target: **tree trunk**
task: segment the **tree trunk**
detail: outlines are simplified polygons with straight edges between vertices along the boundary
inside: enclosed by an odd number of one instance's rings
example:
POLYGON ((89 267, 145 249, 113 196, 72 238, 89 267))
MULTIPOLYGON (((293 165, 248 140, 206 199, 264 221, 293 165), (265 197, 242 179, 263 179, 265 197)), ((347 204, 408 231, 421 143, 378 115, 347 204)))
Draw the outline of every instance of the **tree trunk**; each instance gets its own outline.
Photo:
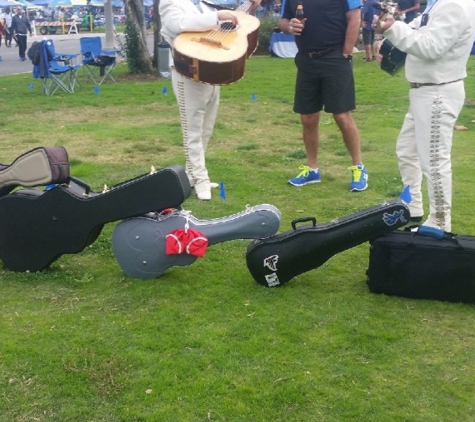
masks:
MULTIPOLYGON (((136 37, 130 37, 126 42, 133 42, 134 46, 128 45, 127 52, 134 51, 134 60, 133 71, 145 73, 152 71, 152 64, 150 59, 150 55, 147 44, 147 35, 144 11, 143 0, 125 0, 127 14, 127 18, 133 27, 138 36, 136 37)), ((128 54, 128 59, 131 59, 128 54)), ((131 67, 129 63, 129 68, 131 67)))
POLYGON ((154 57, 153 62, 157 69, 159 69, 159 62, 158 45, 162 40, 160 33, 161 26, 161 22, 159 12, 159 6, 160 0, 153 0, 153 21, 154 35, 153 40, 154 38, 153 57, 154 57))

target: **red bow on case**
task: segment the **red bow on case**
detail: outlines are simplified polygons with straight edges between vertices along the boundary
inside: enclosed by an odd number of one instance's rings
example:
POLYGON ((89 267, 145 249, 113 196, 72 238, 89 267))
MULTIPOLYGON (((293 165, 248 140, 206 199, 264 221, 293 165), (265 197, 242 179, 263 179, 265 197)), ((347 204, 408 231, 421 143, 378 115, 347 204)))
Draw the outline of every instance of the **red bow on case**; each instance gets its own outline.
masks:
POLYGON ((166 236, 166 254, 169 255, 185 253, 199 257, 204 257, 208 244, 208 239, 201 233, 194 229, 186 228, 184 229, 178 229, 171 232, 166 236))

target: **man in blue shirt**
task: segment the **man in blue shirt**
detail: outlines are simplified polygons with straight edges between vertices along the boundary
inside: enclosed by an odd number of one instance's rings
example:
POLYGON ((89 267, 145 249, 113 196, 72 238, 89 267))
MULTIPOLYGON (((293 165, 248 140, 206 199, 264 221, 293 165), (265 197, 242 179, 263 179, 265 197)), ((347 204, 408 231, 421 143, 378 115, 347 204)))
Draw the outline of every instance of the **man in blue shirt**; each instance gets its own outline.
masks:
POLYGON ((375 8, 375 4, 380 4, 375 0, 364 0, 363 7, 361 11, 362 19, 361 25, 362 29, 363 44, 365 49, 365 57, 362 59, 365 61, 371 61, 376 59, 376 54, 377 50, 375 42, 375 32, 372 26, 373 21, 375 16, 379 16, 380 12, 380 9, 375 8))
POLYGON ((320 182, 320 172, 318 164, 319 126, 321 110, 331 113, 342 134, 344 143, 352 159, 350 191, 362 191, 366 189, 368 176, 361 158, 360 138, 358 130, 350 112, 355 109, 355 89, 351 54, 358 38, 361 19, 361 0, 283 0, 282 13, 279 25, 282 32, 295 35, 295 40, 298 50, 295 60, 297 73, 293 111, 300 114, 303 131, 303 139, 306 151, 307 164, 300 167, 301 172, 288 182, 295 187, 320 182), (295 17, 295 11, 301 2, 304 12, 304 19, 300 20, 295 17))

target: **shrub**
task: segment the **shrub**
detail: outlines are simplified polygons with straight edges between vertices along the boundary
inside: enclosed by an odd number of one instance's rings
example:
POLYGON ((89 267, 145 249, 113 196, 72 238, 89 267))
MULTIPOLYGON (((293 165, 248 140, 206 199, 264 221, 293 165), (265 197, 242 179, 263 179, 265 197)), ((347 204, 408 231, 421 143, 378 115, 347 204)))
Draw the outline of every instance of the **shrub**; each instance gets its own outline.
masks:
POLYGON ((127 63, 129 68, 130 73, 143 73, 140 65, 140 59, 138 55, 138 48, 137 48, 139 41, 139 34, 136 27, 132 21, 128 17, 126 21, 125 34, 125 51, 127 59, 127 63))
POLYGON ((264 16, 261 20, 259 31, 259 37, 258 39, 259 43, 255 54, 261 55, 265 55, 269 54, 269 49, 270 41, 273 31, 278 27, 279 17, 273 16, 264 16))

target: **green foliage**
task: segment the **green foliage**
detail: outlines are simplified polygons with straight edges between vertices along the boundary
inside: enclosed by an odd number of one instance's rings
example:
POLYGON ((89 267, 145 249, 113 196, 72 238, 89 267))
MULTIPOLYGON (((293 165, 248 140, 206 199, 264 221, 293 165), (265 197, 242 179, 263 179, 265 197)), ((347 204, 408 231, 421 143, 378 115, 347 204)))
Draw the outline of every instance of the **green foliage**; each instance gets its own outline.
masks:
POLYGON ((270 40, 274 29, 278 27, 279 18, 278 17, 266 15, 260 21, 259 33, 258 38, 259 42, 258 47, 255 54, 268 55, 269 53, 270 40))
POLYGON ((143 71, 140 58, 138 54, 138 48, 140 37, 139 31, 138 31, 136 26, 128 16, 126 20, 125 33, 125 49, 129 71, 130 73, 137 74, 143 73, 143 71))
MULTIPOLYGON (((80 253, 62 256, 47 269, 36 273, 16 273, 0 266, 0 422, 210 422, 473 422, 475 388, 473 306, 371 294, 365 284, 369 245, 365 243, 333 256, 322 266, 294 278, 282 288, 265 288, 254 282, 246 267, 245 254, 250 240, 233 240, 208 247, 205 257, 186 267, 171 267, 158 279, 138 280, 125 276, 115 259, 111 242, 116 223, 107 224, 96 241, 80 253)), ((390 78, 373 62, 364 63, 356 53, 354 63, 358 107, 353 114, 362 136, 363 158, 369 170, 369 189, 360 193, 348 192, 350 160, 332 117, 324 113, 321 117, 320 164, 323 182, 301 188, 289 187, 286 179, 296 175, 304 159, 299 116, 291 113, 296 69, 292 59, 254 56, 246 62, 246 76, 238 83, 223 87, 216 130, 207 149, 207 166, 213 181, 225 183, 226 201, 215 192, 210 202, 199 202, 194 193, 182 205, 200 220, 232 215, 251 205, 270 203, 280 209, 283 219, 280 232, 290 230, 293 219, 314 215, 321 224, 394 198, 402 188, 393 147, 408 106, 408 85, 402 73, 390 78)), ((72 174, 86 181, 95 192, 150 171, 150 167, 185 164, 179 115, 170 80, 127 74, 127 66, 119 64, 114 71, 118 84, 103 83, 98 94, 82 77, 75 95, 43 96, 40 81, 25 73, 1 78, 0 163, 10 163, 19 155, 37 146, 62 145, 68 150, 72 174)), ((458 122, 470 130, 454 132, 453 153, 454 188, 453 231, 475 235, 473 180, 473 141, 475 101, 475 58, 470 58, 466 86, 467 100, 458 122)))

